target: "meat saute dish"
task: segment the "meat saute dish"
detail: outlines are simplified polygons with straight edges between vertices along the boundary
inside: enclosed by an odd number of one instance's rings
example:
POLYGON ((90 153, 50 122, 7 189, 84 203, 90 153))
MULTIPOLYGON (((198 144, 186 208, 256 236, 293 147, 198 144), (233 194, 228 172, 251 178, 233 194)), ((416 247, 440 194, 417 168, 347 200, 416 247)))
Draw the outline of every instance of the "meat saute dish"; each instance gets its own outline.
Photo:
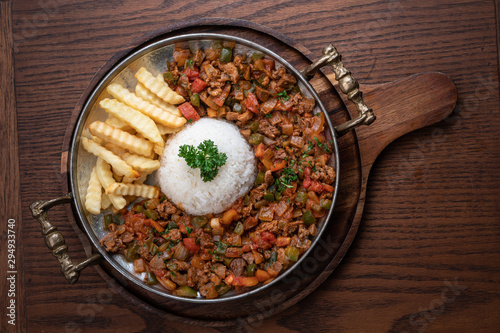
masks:
POLYGON ((100 241, 107 251, 121 253, 133 263, 136 273, 144 273, 147 285, 160 284, 177 296, 215 298, 233 289, 243 291, 259 284, 267 284, 294 263, 311 245, 311 237, 317 234, 317 223, 331 208, 335 177, 334 169, 328 165, 332 152, 332 146, 325 136, 325 118, 322 112, 314 113, 315 101, 303 94, 294 76, 261 53, 237 54, 233 42, 214 43, 210 48, 193 52, 188 49, 176 48, 172 59, 167 60, 167 70, 162 76, 170 88, 187 101, 177 107, 188 124, 205 117, 224 120, 235 124, 241 134, 253 148, 258 168, 255 184, 248 193, 240 197, 222 213, 194 216, 177 206, 165 195, 135 203, 132 207, 104 216, 104 225, 110 232, 100 241))

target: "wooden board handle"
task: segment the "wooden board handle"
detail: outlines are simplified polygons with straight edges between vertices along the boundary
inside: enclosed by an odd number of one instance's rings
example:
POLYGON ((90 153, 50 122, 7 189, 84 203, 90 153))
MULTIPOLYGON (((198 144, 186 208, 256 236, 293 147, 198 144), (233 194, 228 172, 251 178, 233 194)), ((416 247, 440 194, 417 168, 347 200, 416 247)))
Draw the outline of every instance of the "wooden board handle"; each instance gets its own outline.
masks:
MULTIPOLYGON (((363 126, 357 129, 358 140, 363 161, 363 174, 367 175, 376 158, 388 144, 405 134, 415 130, 435 123, 442 120, 452 112, 457 100, 457 90, 455 85, 449 77, 439 72, 417 74, 398 80, 382 84, 368 85, 362 86, 366 103, 372 108, 377 118, 375 122, 369 126, 363 126)), ((352 117, 357 117, 357 111, 348 105, 349 111, 352 117)), ((334 82, 334 74, 328 74, 330 81, 334 82)))

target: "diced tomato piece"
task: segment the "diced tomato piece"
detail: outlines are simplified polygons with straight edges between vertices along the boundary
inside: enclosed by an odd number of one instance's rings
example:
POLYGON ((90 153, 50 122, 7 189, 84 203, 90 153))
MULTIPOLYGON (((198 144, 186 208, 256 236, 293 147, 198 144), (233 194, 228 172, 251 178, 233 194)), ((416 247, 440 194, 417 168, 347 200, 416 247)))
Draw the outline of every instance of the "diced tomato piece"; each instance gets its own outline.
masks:
POLYGON ((197 77, 191 85, 191 92, 194 93, 200 93, 207 85, 208 84, 204 81, 198 78, 197 77))
POLYGON ((332 192, 334 191, 334 187, 331 187, 333 186, 327 184, 323 184, 319 182, 315 181, 311 181, 310 187, 311 185, 311 190, 317 193, 326 192, 332 192))
POLYGON ((194 81, 199 76, 199 72, 196 67, 197 66, 193 66, 193 68, 186 67, 184 70, 184 72, 189 79, 189 81, 194 81))
POLYGON ((270 232, 266 231, 262 231, 264 232, 261 232, 260 237, 265 241, 269 243, 274 244, 276 243, 276 236, 270 232))
POLYGON ((311 168, 307 167, 306 169, 305 167, 304 174, 303 186, 306 190, 307 189, 311 186, 311 182, 312 182, 310 178, 311 172, 311 168))
POLYGON ((304 177, 309 178, 310 178, 311 174, 312 171, 310 167, 306 167, 304 171, 304 177))
POLYGON ((196 240, 193 238, 183 238, 183 241, 184 245, 189 252, 194 253, 198 252, 200 249, 200 247, 197 243, 196 245, 196 240))
POLYGON ((252 249, 251 245, 247 244, 243 245, 242 248, 243 252, 248 252, 252 250, 252 249))
POLYGON ((257 248, 267 249, 271 247, 272 246, 271 243, 265 240, 259 235, 260 236, 255 235, 255 236, 251 238, 257 248))
POLYGON ((259 105, 258 101, 256 97, 253 93, 249 92, 246 99, 245 100, 245 105, 247 109, 255 113, 259 113, 259 105))
POLYGON ((185 118, 189 120, 196 121, 200 119, 200 117, 195 108, 188 102, 184 102, 186 103, 181 104, 178 108, 181 113, 185 118))
POLYGON ((328 184, 322 184, 323 188, 324 191, 329 192, 330 192, 330 193, 334 191, 334 187, 328 184))
POLYGON ((323 185, 322 187, 321 183, 314 181, 312 181, 311 184, 311 190, 317 193, 321 193, 323 190, 323 185))

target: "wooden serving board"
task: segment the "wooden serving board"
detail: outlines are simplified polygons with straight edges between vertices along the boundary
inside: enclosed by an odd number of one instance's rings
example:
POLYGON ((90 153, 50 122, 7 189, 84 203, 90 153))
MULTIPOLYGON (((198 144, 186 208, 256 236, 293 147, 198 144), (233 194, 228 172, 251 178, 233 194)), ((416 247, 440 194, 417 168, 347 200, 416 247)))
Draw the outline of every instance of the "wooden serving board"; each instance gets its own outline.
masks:
MULTIPOLYGON (((340 161, 340 188, 333 216, 315 250, 292 272, 271 290, 252 295, 242 300, 214 305, 196 305, 158 299, 145 299, 141 291, 122 281, 123 289, 109 274, 109 265, 95 266, 100 275, 126 299, 139 307, 138 311, 145 311, 173 320, 180 320, 190 324, 210 326, 237 326, 243 328, 253 322, 275 314, 295 304, 313 291, 327 279, 343 258, 352 242, 360 225, 364 204, 367 182, 371 167, 382 150, 392 141, 409 132, 438 122, 451 113, 457 100, 457 93, 454 83, 446 76, 440 73, 420 73, 393 82, 370 85, 359 84, 367 104, 373 109, 377 119, 372 125, 359 128, 354 132, 349 133, 339 139, 340 161)), ((242 21, 223 19, 208 19, 189 22, 154 31, 122 49, 102 67, 92 80, 75 107, 64 141, 61 168, 64 194, 69 192, 68 151, 77 118, 93 87, 114 64, 136 48, 159 39, 186 33, 207 32, 221 33, 245 38, 262 45, 279 54, 300 71, 321 55, 311 53, 304 47, 289 38, 267 28, 242 21)), ((340 97, 336 89, 333 75, 326 69, 324 74, 318 74, 311 82, 329 113, 333 124, 339 124, 355 116, 357 112, 340 97)), ((76 221, 71 207, 67 207, 68 216, 72 222, 73 228, 80 238, 88 257, 92 252, 92 247, 76 221)), ((344 61, 347 68, 355 59, 344 61)))

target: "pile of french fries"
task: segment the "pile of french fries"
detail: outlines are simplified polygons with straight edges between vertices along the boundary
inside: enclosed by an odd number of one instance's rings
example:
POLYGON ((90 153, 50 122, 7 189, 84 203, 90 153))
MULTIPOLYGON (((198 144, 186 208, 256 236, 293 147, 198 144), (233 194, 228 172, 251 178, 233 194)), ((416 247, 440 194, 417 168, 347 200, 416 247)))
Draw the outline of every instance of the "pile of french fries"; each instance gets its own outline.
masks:
POLYGON ((186 120, 175 105, 184 102, 184 98, 173 90, 165 83, 161 74, 155 77, 142 66, 134 75, 138 82, 135 88, 135 93, 130 91, 119 84, 113 83, 107 87, 107 91, 114 99, 105 98, 98 104, 110 115, 105 122, 95 121, 88 125, 89 138, 82 136, 81 143, 84 149, 98 158, 92 171, 88 185, 85 203, 86 209, 92 214, 98 214, 112 206, 113 211, 121 210, 131 201, 138 197, 149 198, 157 198, 161 190, 157 187, 144 184, 146 177, 160 167, 157 157, 163 154, 164 146, 167 135, 180 131, 186 122, 186 120))

